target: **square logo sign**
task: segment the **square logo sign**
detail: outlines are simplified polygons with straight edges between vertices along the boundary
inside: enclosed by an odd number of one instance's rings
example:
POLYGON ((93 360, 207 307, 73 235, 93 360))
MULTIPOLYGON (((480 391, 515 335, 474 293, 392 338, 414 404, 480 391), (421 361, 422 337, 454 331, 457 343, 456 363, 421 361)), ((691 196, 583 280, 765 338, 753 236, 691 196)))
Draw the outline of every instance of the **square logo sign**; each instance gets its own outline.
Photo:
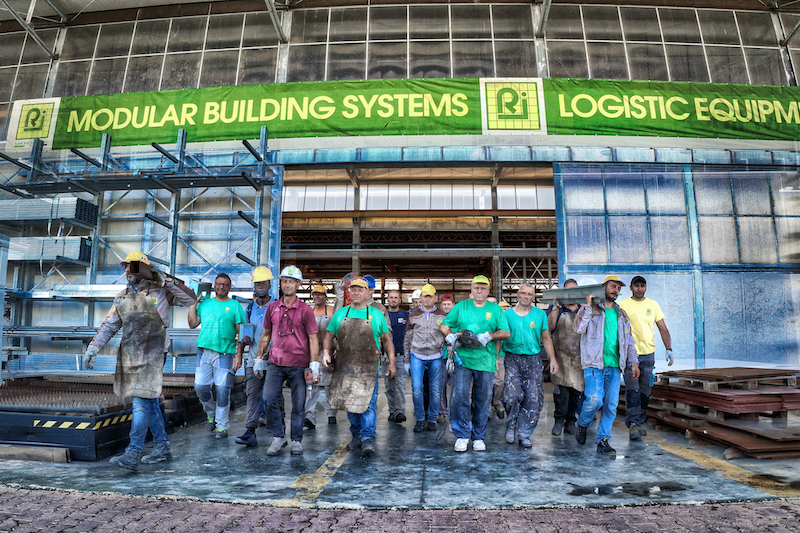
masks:
POLYGON ((51 142, 58 112, 60 105, 60 98, 47 98, 49 99, 20 100, 14 103, 10 116, 8 134, 8 146, 15 148, 30 147, 35 139, 43 139, 47 145, 51 142))
POLYGON ((546 134, 546 122, 545 118, 542 83, 540 79, 501 79, 481 80, 482 118, 484 134, 499 133, 530 133, 546 134))
POLYGON ((50 127, 53 117, 55 103, 51 102, 46 102, 42 103, 32 103, 26 104, 21 107, 19 124, 17 126, 16 139, 23 139, 46 138, 49 134, 50 127))

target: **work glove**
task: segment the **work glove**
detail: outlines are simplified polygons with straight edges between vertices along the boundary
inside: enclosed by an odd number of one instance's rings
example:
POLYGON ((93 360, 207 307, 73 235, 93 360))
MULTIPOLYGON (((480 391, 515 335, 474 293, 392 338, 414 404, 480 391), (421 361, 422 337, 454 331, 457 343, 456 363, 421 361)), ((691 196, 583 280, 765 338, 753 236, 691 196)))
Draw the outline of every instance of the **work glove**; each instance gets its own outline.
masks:
POLYGON ((674 362, 674 358, 673 353, 671 349, 667 349, 665 355, 665 359, 668 365, 668 366, 672 366, 674 362))
POLYGON ((487 332, 485 332, 478 335, 477 336, 477 337, 480 342, 482 346, 486 346, 492 339, 491 333, 487 332))
POLYGON ((264 379, 266 374, 267 366, 267 360, 261 359, 255 359, 253 369, 254 375, 259 379, 264 379))
POLYGON ((96 361, 97 356, 98 352, 97 348, 92 345, 90 345, 87 349, 84 356, 83 360, 83 364, 86 369, 93 369, 93 366, 96 361))
POLYGON ((320 378, 320 363, 317 361, 310 361, 309 367, 312 373, 312 378, 314 383, 319 382, 320 378))
POLYGON ((404 367, 407 375, 410 376, 411 374, 411 369, 410 371, 411 366, 410 363, 404 363, 404 367))
POLYGON ((455 364, 453 355, 449 355, 447 358, 446 365, 445 363, 447 373, 450 375, 454 374, 455 368, 455 364))
POLYGON ((445 341, 452 346, 454 346, 456 341, 458 338, 458 334, 454 333, 450 333, 445 337, 445 341))

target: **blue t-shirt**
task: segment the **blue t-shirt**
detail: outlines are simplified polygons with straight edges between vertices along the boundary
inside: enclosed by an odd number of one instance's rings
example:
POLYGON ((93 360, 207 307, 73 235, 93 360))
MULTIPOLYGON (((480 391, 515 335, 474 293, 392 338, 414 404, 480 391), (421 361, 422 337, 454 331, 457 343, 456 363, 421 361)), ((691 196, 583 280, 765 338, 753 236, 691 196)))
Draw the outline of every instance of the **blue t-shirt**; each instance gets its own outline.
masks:
POLYGON ((404 349, 404 341, 409 313, 401 309, 395 312, 387 310, 390 319, 394 346, 396 355, 403 353, 404 349))

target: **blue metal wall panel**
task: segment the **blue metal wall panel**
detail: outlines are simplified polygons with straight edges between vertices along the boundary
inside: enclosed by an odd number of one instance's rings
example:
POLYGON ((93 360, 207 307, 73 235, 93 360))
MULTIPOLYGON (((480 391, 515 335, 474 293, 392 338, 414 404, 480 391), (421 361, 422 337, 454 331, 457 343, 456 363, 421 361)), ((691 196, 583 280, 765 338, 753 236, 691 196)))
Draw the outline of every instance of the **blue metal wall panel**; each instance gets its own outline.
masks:
POLYGON ((696 164, 731 164, 731 153, 727 150, 703 149, 693 149, 693 159, 696 164))
POLYGON ((362 148, 358 149, 358 160, 364 162, 386 162, 390 163, 402 161, 402 148, 398 147, 377 147, 373 148, 362 148))
POLYGON ((314 162, 315 158, 315 149, 307 149, 305 150, 282 150, 277 153, 276 164, 282 165, 303 164, 310 164, 314 162))
POLYGON ((472 162, 487 161, 486 148, 482 146, 444 146, 442 149, 442 159, 445 161, 451 161, 455 162, 459 161, 468 162, 472 162))
POLYGON ((629 147, 618 147, 612 149, 613 155, 613 159, 618 162, 645 163, 655 163, 655 154, 654 150, 649 148, 629 147))
POLYGON ((404 161, 427 162, 438 162, 442 160, 442 148, 437 146, 417 146, 413 147, 404 147, 402 157, 404 161))
POLYGON ((692 152, 690 149, 672 148, 655 148, 655 161, 659 163, 671 164, 690 163, 692 162, 692 152))
POLYGON ((764 150, 733 150, 731 153, 733 163, 738 164, 761 165, 772 165, 772 153, 764 150))
POLYGON ((492 161, 499 162, 530 161, 531 159, 531 152, 529 146, 488 146, 489 159, 492 161))
POLYGON ((353 148, 351 149, 316 149, 314 157, 314 162, 319 163, 345 163, 355 161, 357 156, 357 149, 353 148))
POLYGON ((541 161, 545 162, 550 161, 568 161, 570 157, 570 151, 568 147, 564 146, 531 146, 531 161, 541 161))
POLYGON ((613 154, 611 148, 605 147, 570 147, 571 161, 580 162, 613 162, 613 154))
POLYGON ((774 165, 800 165, 800 153, 792 151, 772 151, 772 157, 774 165))

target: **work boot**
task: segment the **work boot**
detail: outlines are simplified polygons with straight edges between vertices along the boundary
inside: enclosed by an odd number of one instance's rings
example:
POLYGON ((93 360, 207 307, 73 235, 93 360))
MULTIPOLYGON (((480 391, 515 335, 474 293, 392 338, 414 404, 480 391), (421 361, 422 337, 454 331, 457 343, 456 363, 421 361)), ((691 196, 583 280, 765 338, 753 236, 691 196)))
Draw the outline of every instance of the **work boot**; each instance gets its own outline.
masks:
POLYGON ((215 419, 212 417, 207 417, 206 427, 207 431, 213 432, 216 428, 215 419))
POLYGON ((505 434, 505 439, 507 443, 512 444, 516 441, 515 436, 516 432, 514 426, 507 426, 507 428, 505 434))
POLYGON ((398 413, 395 415, 394 422, 398 423, 398 424, 406 421, 407 419, 404 413, 398 413))
POLYGON ((248 428, 245 433, 241 436, 237 437, 235 440, 236 443, 245 445, 248 447, 257 447, 257 440, 255 432, 253 429, 248 428))
POLYGON ((374 439, 364 439, 361 443, 361 458, 367 458, 373 455, 374 451, 374 439))
POLYGON ((227 439, 228 437, 228 431, 226 430, 221 429, 217 429, 214 438, 217 439, 227 439))
POLYGON ((556 420, 552 429, 551 432, 552 435, 557 436, 561 435, 564 429, 565 425, 565 424, 564 420, 556 420))
POLYGON ((530 437, 520 437, 519 441, 519 445, 524 448, 528 449, 532 447, 532 443, 529 438, 530 437))
POLYGON ((564 432, 567 434, 574 435, 576 431, 576 424, 574 420, 567 420, 564 426, 564 432))
POLYGON ((500 408, 496 409, 496 414, 498 419, 504 419, 506 414, 504 409, 503 408, 500 408))
POLYGON ((388 421, 393 422, 396 420, 395 414, 393 413, 388 416, 388 421))
POLYGON ((361 448, 362 444, 362 442, 359 435, 353 435, 351 441, 347 444, 346 449, 349 450, 353 450, 361 448))
POLYGON ((109 460, 110 463, 125 469, 133 471, 137 470, 139 457, 140 453, 132 449, 126 449, 124 453, 121 455, 113 457, 109 460))
POLYGON ((647 431, 640 426, 639 429, 640 436, 642 436, 642 437, 647 435, 647 431))
POLYGON ((332 416, 328 417, 328 424, 331 425, 336 425, 337 423, 337 419, 335 416, 332 416))
POLYGON ((439 415, 438 416, 436 422, 439 423, 444 423, 446 420, 446 416, 441 414, 439 415))
POLYGON ((611 447, 607 439, 603 438, 597 445, 597 453, 603 454, 609 457, 616 457, 616 450, 611 447))
POLYGON ((426 430, 429 431, 433 432, 437 431, 437 427, 435 422, 430 422, 429 420, 426 425, 426 430))
POLYGON ((293 440, 292 442, 291 451, 291 455, 302 455, 304 451, 300 441, 293 440))
POLYGON ((152 464, 171 461, 172 456, 169 444, 163 443, 157 443, 152 452, 148 455, 142 457, 141 462, 145 464, 152 464))
POLYGON ((287 447, 287 442, 285 438, 281 437, 274 437, 271 444, 266 452, 268 456, 275 456, 279 455, 283 447, 287 447))
POLYGON ((579 444, 584 445, 586 441, 587 431, 587 427, 577 425, 576 439, 579 444))
POLYGON ((417 420, 413 429, 414 433, 419 433, 425 431, 425 426, 426 424, 424 420, 417 420))
POLYGON ((304 428, 311 430, 314 430, 315 428, 316 427, 314 422, 313 422, 307 418, 304 421, 304 428))
POLYGON ((637 424, 633 423, 629 426, 629 441, 637 441, 641 439, 641 432, 640 428, 637 424))

